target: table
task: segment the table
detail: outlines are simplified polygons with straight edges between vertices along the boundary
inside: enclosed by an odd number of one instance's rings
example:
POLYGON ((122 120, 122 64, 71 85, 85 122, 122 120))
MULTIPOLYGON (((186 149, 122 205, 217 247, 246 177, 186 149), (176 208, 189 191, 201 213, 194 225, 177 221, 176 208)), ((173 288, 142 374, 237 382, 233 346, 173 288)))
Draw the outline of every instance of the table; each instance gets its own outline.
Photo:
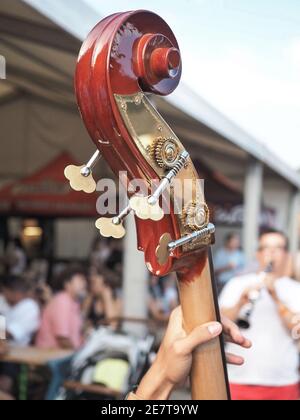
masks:
POLYGON ((87 393, 110 397, 114 397, 118 399, 122 398, 123 394, 119 391, 114 390, 100 385, 94 384, 86 385, 79 382, 73 381, 68 381, 64 382, 64 389, 80 392, 85 392, 87 393))
POLYGON ((42 349, 34 347, 18 347, 13 345, 8 347, 8 351, 5 355, 0 355, 0 361, 3 362, 18 364, 24 364, 35 367, 42 366, 46 366, 49 362, 65 358, 71 356, 74 352, 70 350, 52 349, 42 349))
POLYGON ((47 366, 51 362, 56 360, 60 360, 71 356, 74 352, 69 350, 51 349, 41 349, 34 347, 20 347, 11 345, 8 349, 7 353, 3 355, 0 355, 0 362, 17 364, 21 367, 19 379, 19 400, 27 400, 28 374, 28 367, 36 367, 47 366))

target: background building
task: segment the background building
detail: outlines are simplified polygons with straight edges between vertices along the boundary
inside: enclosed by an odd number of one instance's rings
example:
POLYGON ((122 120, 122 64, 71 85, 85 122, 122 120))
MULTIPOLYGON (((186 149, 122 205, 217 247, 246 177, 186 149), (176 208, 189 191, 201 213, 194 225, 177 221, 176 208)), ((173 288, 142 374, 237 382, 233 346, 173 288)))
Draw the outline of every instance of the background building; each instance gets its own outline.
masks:
MULTIPOLYGON (((0 6, 0 51, 7 64, 7 80, 0 81, 0 120, 1 132, 0 185, 4 188, 10 183, 18 183, 41 170, 67 152, 77 162, 86 162, 94 150, 77 110, 74 94, 73 77, 78 52, 82 42, 93 26, 102 18, 101 13, 97 14, 82 0, 65 1, 13 0, 2 0, 0 6)), ((159 110, 189 150, 201 173, 205 176, 208 201, 216 207, 217 245, 221 242, 226 232, 233 229, 242 233, 245 252, 249 260, 253 257, 259 226, 267 224, 285 230, 289 234, 292 252, 298 250, 299 234, 298 226, 300 177, 269 150, 234 124, 182 84, 169 98, 154 98, 159 110)), ((2 195, 0 238, 2 248, 8 236, 16 233, 32 220, 43 229, 44 240, 53 242, 52 255, 54 259, 72 258, 85 259, 96 234, 92 214, 88 212, 76 216, 59 211, 46 215, 38 209, 27 211, 6 204, 2 195)), ((127 228, 128 234, 125 243, 125 283, 128 296, 132 293, 144 293, 146 274, 142 256, 135 249, 135 234, 133 221, 129 220, 127 228), (134 273, 130 272, 133 260, 137 269, 134 273), (138 283, 141 290, 135 289, 138 283)), ((112 176, 105 163, 101 162, 96 171, 96 177, 112 176)), ((38 199, 43 202, 41 194, 38 199)))

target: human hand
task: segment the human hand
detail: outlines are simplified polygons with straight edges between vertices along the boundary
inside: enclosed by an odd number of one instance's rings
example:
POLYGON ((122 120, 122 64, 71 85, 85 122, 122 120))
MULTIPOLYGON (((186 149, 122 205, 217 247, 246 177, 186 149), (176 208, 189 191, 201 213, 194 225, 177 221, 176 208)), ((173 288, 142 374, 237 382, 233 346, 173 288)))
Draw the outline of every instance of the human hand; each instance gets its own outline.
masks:
POLYGON ((256 286, 250 287, 244 290, 244 291, 241 296, 239 301, 238 306, 240 309, 244 307, 245 305, 249 304, 251 300, 251 296, 253 296, 255 292, 259 292, 262 290, 263 286, 262 284, 257 284, 256 286))
MULTIPOLYGON (((227 318, 223 316, 222 321, 224 337, 225 341, 231 343, 238 345, 243 348, 248 349, 252 347, 251 341, 245 338, 236 324, 227 318)), ((230 353, 226 353, 227 362, 230 364, 240 366, 244 364, 244 359, 241 357, 230 353)))
MULTIPOLYGON (((227 319, 223 318, 224 328, 220 323, 214 322, 202 325, 197 327, 188 335, 183 328, 183 319, 181 307, 178 307, 172 312, 166 333, 154 364, 144 378, 137 392, 137 396, 141 399, 159 399, 164 400, 168 398, 174 388, 179 385, 185 382, 189 375, 191 370, 193 353, 196 348, 218 337, 222 332, 223 327, 225 335, 228 340, 245 348, 251 347, 251 343, 242 336, 237 326, 227 319)), ((244 360, 237 356, 228 353, 227 358, 229 363, 237 365, 243 364, 244 360)))

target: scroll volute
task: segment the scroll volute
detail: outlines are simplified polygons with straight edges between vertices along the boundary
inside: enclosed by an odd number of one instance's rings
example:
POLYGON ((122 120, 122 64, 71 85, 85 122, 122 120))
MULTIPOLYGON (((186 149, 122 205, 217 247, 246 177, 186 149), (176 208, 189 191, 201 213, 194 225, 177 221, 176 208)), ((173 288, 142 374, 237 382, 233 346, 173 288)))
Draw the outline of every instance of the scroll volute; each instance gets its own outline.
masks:
MULTIPOLYGON (((154 160, 151 148, 158 138, 172 136, 183 151, 183 147, 172 131, 157 112, 145 94, 150 93, 164 96, 173 92, 180 80, 182 68, 180 53, 176 38, 167 24, 158 15, 145 11, 114 14, 98 24, 89 35, 80 52, 76 73, 76 93, 81 114, 91 137, 118 178, 120 171, 127 171, 128 181, 143 179, 148 187, 151 179, 162 179, 165 172, 154 160)), ((136 219, 139 249, 144 251, 148 267, 155 275, 164 275, 173 270, 183 256, 183 249, 177 249, 163 266, 157 261, 156 250, 162 236, 167 233, 174 240, 181 238, 183 233, 180 216, 174 214, 173 202, 171 212, 158 222, 136 219)), ((195 178, 196 171, 190 161, 183 176, 191 175, 195 178)), ((189 257, 191 252, 185 252, 189 257)))

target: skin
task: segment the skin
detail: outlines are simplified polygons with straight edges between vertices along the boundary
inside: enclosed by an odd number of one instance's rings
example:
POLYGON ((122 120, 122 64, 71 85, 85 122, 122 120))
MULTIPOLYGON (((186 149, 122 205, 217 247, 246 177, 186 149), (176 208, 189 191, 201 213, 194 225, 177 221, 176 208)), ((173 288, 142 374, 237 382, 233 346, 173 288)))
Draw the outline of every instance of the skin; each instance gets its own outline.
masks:
MULTIPOLYGON (((93 302, 95 300, 97 308, 103 311, 107 320, 119 318, 121 315, 121 301, 114 299, 113 292, 111 288, 106 284, 104 276, 101 275, 96 272, 92 272, 90 278, 90 290, 91 294, 85 303, 85 312, 87 313, 93 302)), ((117 323, 112 323, 111 326, 115 327, 117 323)))
MULTIPOLYGON (((191 371, 193 351, 198 347, 210 341, 220 335, 223 330, 226 337, 231 341, 245 348, 251 348, 251 342, 243 337, 236 325, 224 318, 223 325, 214 322, 197 327, 188 335, 183 328, 183 320, 181 307, 178 307, 172 312, 164 339, 158 353, 156 360, 143 379, 135 395, 137 399, 146 400, 167 400, 175 388, 186 381, 191 371)), ((227 357, 228 362, 237 365, 243 364, 244 360, 240 357, 229 354, 227 357)), ((128 399, 134 399, 133 395, 128 399)))
POLYGON ((25 299, 28 295, 25 293, 24 292, 11 290, 7 288, 4 288, 3 290, 3 294, 7 302, 10 306, 15 306, 20 302, 25 299))
MULTIPOLYGON (((70 295, 73 300, 77 301, 80 297, 86 293, 87 283, 85 276, 78 274, 73 276, 71 280, 65 284, 65 291, 70 295)), ((4 289, 3 293, 8 303, 12 306, 16 305, 26 297, 27 297, 27 294, 21 292, 4 289)), ((6 376, 0 375, 0 390, 6 394, 10 394, 12 390, 13 384, 12 378, 6 376)), ((56 337, 58 345, 62 349, 73 350, 74 346, 68 337, 61 337, 56 337)), ((5 354, 8 350, 7 343, 3 341, 0 341, 0 354, 5 354)), ((8 339, 12 338, 7 330, 7 337, 8 339)))
POLYGON ((262 272, 271 261, 273 264, 273 269, 272 273, 266 275, 263 286, 260 284, 255 287, 245 290, 236 305, 230 308, 222 308, 222 313, 232 321, 236 321, 242 308, 249 302, 249 295, 252 290, 259 290, 263 287, 266 287, 270 294, 281 318, 286 327, 290 332, 295 326, 293 320, 296 314, 290 311, 279 298, 276 292, 276 282, 281 278, 286 275, 287 262, 289 261, 289 252, 288 254, 286 239, 281 234, 275 233, 264 234, 260 239, 258 250, 256 256, 259 266, 259 272, 262 272))

